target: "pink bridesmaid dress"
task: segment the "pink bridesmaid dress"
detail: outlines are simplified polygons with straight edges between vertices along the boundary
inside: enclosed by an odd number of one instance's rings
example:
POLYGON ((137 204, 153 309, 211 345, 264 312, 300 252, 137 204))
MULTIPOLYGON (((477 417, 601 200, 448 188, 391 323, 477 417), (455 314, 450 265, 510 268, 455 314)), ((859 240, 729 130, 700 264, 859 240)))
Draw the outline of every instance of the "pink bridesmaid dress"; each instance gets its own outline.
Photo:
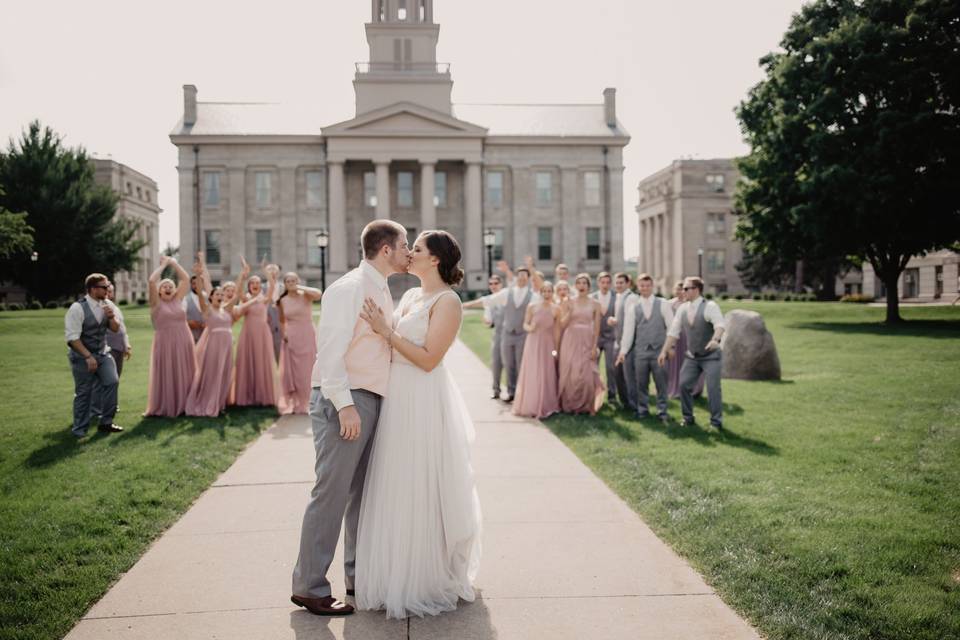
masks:
POLYGON ((206 318, 206 326, 196 347, 197 359, 197 368, 189 394, 186 406, 186 415, 216 417, 225 408, 230 390, 232 379, 232 318, 229 312, 210 310, 206 318))
POLYGON ((593 358, 592 351, 595 346, 593 309, 592 305, 579 305, 575 303, 570 320, 562 336, 559 354, 559 399, 561 410, 568 413, 587 413, 594 415, 603 404, 606 389, 600 374, 597 360, 593 358))
POLYGON ((544 418, 558 412, 560 408, 558 394, 557 362, 553 354, 556 350, 554 331, 555 320, 552 307, 542 307, 533 313, 531 321, 536 327, 526 337, 513 407, 514 415, 538 418, 544 418))
POLYGON ((268 322, 268 302, 262 295, 259 301, 246 307, 241 314, 245 317, 238 342, 233 390, 234 405, 242 406, 272 406, 276 405, 273 338, 268 322))
POLYGON ((153 416, 175 417, 184 413, 190 388, 194 377, 195 367, 194 340, 187 323, 186 314, 179 299, 160 301, 151 312, 155 333, 151 353, 147 408, 144 415, 153 416))
POLYGON ((312 303, 305 295, 286 295, 277 303, 282 305, 286 326, 285 332, 286 340, 282 342, 280 356, 280 384, 281 390, 278 406, 281 414, 304 414, 308 412, 310 394, 312 390, 311 382, 312 372, 317 356, 317 342, 312 316, 312 303))

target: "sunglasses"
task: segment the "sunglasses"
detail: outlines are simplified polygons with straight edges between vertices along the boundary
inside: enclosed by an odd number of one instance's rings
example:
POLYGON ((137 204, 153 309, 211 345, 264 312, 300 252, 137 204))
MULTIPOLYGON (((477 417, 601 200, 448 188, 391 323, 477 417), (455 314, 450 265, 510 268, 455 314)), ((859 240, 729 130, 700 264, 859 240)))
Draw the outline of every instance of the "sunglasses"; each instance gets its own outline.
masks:
POLYGON ((109 285, 97 284, 98 285, 93 285, 89 288, 94 289, 108 289, 109 285))
POLYGON ((697 287, 683 287, 682 291, 687 291, 696 290, 699 288, 697 287))

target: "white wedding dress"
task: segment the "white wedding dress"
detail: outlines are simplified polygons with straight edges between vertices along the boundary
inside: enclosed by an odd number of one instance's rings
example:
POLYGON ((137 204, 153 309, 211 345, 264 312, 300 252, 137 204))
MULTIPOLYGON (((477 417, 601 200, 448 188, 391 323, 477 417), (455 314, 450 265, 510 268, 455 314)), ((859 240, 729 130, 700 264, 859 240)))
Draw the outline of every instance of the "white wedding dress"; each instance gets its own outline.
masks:
MULTIPOLYGON (((360 609, 386 610, 387 618, 434 615, 455 609, 459 600, 474 601, 473 585, 480 562, 481 512, 470 459, 470 449, 475 430, 459 390, 442 362, 431 372, 422 371, 394 350, 387 393, 383 402, 364 487, 356 550, 356 603, 360 609)), ((423 300, 421 289, 415 288, 405 294, 395 312, 395 330, 404 338, 422 347, 425 342, 432 307, 442 295, 457 295, 447 290, 423 300)))

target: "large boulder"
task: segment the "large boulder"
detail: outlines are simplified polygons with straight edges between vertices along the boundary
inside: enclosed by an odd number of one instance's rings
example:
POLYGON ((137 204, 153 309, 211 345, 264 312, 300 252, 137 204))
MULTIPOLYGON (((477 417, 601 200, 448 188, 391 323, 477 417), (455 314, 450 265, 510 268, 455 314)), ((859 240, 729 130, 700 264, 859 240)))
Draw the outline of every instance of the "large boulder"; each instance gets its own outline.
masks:
POLYGON ((726 329, 722 339, 723 355, 722 378, 757 380, 781 380, 781 366, 772 334, 768 331, 760 314, 754 311, 737 309, 725 314, 726 329))

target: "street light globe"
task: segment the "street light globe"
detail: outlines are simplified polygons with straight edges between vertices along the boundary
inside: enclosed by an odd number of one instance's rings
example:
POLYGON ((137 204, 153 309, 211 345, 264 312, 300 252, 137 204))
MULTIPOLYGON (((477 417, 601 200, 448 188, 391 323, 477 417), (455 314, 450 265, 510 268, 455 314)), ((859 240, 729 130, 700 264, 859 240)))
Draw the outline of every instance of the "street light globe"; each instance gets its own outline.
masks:
POLYGON ((496 237, 493 231, 488 228, 484 233, 483 238, 483 242, 485 247, 492 247, 495 243, 496 237))
POLYGON ((698 248, 697 255, 699 256, 703 256, 704 254, 704 249, 702 248, 698 248))
POLYGON ((329 235, 324 229, 316 234, 316 239, 317 247, 323 249, 328 246, 329 239, 329 235))
POLYGON ((37 262, 39 258, 39 255, 37 251, 32 252, 32 253, 30 258, 32 262, 37 262))

